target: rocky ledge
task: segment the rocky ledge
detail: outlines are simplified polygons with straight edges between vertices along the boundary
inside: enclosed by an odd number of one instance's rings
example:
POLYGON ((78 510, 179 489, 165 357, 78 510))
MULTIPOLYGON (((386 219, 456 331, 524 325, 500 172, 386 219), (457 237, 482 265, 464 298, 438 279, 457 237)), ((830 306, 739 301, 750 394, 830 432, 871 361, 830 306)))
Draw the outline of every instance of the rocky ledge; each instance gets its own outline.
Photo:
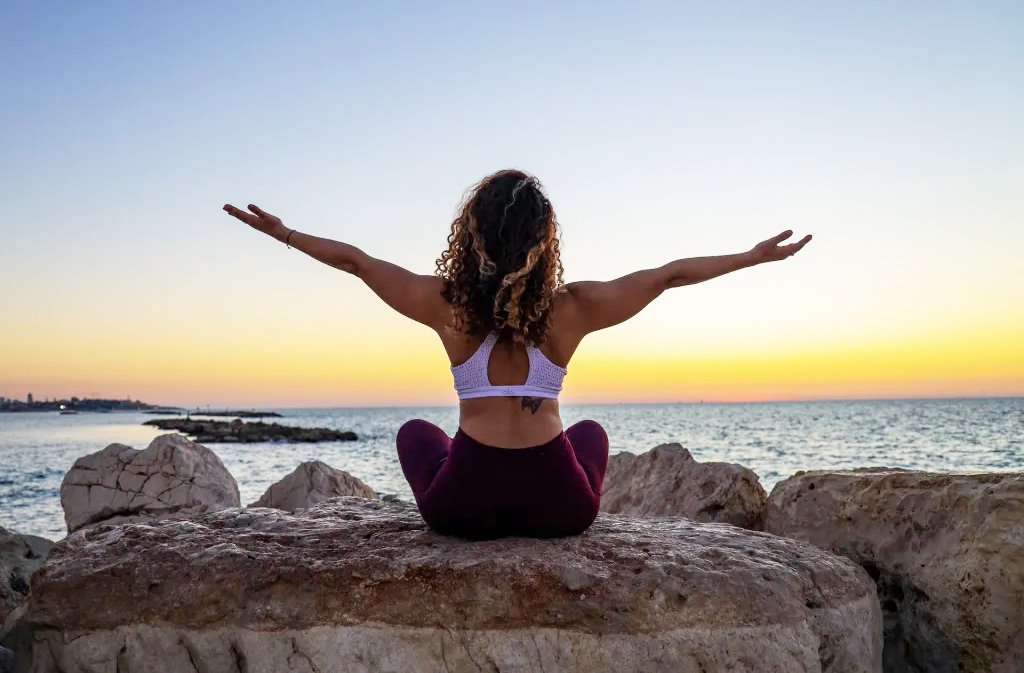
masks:
POLYGON ((286 426, 275 423, 247 422, 237 419, 230 422, 210 420, 197 420, 177 418, 145 420, 144 425, 152 425, 162 429, 175 430, 184 434, 193 436, 194 441, 204 443, 227 442, 243 442, 248 443, 281 440, 292 442, 349 441, 357 440, 356 433, 349 431, 339 431, 327 428, 314 428, 286 426))
POLYGON ((507 538, 485 542, 468 542, 430 532, 412 505, 348 497, 331 500, 295 515, 271 509, 227 509, 182 520, 100 527, 80 531, 57 543, 36 576, 17 627, 31 639, 35 671, 361 671, 704 671, 877 671, 881 661, 881 619, 873 580, 855 563, 803 543, 721 524, 703 524, 676 518, 642 519, 603 514, 584 535, 552 539, 507 538))
POLYGON ((934 473, 888 468, 863 468, 854 470, 801 472, 777 484, 770 495, 763 528, 772 533, 802 540, 857 561, 876 579, 884 622, 884 670, 890 673, 909 671, 956 671, 1010 673, 1024 670, 1024 473, 934 473))

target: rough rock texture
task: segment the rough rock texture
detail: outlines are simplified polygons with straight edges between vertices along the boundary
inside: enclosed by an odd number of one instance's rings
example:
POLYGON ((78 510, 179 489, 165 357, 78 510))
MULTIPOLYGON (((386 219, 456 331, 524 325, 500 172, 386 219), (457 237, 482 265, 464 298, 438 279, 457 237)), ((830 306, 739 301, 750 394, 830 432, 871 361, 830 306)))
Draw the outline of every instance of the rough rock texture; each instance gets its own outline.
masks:
POLYGON ((728 463, 702 463, 695 461, 688 450, 677 443, 660 445, 643 454, 620 453, 609 457, 601 504, 601 511, 639 516, 682 516, 697 521, 726 523, 757 530, 768 499, 755 472, 740 465, 728 463))
POLYGON ((1024 474, 940 474, 884 468, 868 468, 853 471, 802 472, 776 485, 771 494, 764 524, 767 531, 807 541, 848 557, 862 565, 876 580, 885 622, 885 671, 963 671, 1024 672, 1024 474))
POLYGON ((881 661, 881 621, 873 581, 857 564, 803 543, 721 524, 701 524, 681 519, 640 519, 604 514, 584 535, 546 540, 517 538, 471 543, 429 531, 413 505, 347 497, 324 502, 296 516, 272 509, 231 509, 182 520, 80 530, 57 544, 34 579, 26 619, 34 639, 35 671, 162 672, 227 671, 616 671, 877 671, 881 661))
POLYGON ((27 603, 22 603, 8 615, 5 621, 0 623, 0 673, 27 673, 31 670, 32 652, 32 635, 25 623, 25 616, 27 612, 27 603))
POLYGON ((240 506, 238 485, 218 457, 206 447, 191 441, 182 435, 174 433, 156 437, 145 450, 140 451, 116 442, 98 452, 79 458, 65 476, 60 489, 61 502, 69 532, 100 523, 136 522, 164 518, 185 518, 201 512, 240 506))
POLYGON ((28 592, 31 574, 41 565, 54 542, 36 536, 15 534, 0 526, 0 626, 2 626, 8 614, 23 602, 28 592))
POLYGON ((378 495, 373 489, 357 478, 345 472, 334 468, 320 461, 311 461, 302 464, 294 471, 281 480, 270 486, 260 499, 250 505, 252 507, 268 507, 291 512, 297 509, 305 509, 334 497, 343 496, 355 496, 370 499, 377 499, 378 495))
POLYGON ((0 673, 13 673, 15 670, 15 656, 14 652, 6 648, 0 646, 0 673))

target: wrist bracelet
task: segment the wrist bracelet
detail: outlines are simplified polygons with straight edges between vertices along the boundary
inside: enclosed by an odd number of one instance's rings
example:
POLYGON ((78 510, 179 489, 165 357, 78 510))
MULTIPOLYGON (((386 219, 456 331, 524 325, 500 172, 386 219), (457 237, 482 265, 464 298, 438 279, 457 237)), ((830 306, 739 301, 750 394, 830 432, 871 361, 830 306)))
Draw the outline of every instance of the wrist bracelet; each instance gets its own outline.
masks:
POLYGON ((289 240, 290 236, 294 233, 295 230, 293 228, 286 237, 285 242, 287 247, 290 249, 291 247, 289 244, 289 240))

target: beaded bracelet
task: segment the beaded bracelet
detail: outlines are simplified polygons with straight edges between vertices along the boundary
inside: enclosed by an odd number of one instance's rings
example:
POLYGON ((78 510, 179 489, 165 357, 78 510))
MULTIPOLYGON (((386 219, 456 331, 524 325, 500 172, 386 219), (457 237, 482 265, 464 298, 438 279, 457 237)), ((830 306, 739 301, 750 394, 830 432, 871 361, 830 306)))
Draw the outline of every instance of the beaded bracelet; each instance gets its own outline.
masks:
POLYGON ((290 250, 291 246, 289 244, 289 240, 291 235, 293 234, 295 230, 293 228, 286 237, 286 245, 290 250))

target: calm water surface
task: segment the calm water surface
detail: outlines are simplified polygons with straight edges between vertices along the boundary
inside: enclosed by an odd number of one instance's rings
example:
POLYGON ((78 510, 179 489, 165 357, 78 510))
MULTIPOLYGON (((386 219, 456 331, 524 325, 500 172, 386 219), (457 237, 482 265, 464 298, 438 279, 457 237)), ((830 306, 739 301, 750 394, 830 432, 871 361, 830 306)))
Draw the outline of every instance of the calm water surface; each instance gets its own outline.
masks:
MULTIPOLYGON (((689 448, 697 460, 736 462, 755 470, 766 490, 797 470, 881 466, 889 466, 942 471, 999 471, 1024 469, 1024 398, 985 399, 832 401, 722 404, 613 405, 563 405, 562 416, 566 426, 588 417, 602 423, 610 438, 611 450, 641 453, 661 443, 678 442, 689 448)), ((66 534, 59 498, 59 483, 77 458, 116 442, 142 449, 164 431, 140 424, 159 416, 137 412, 85 413, 64 416, 56 412, 0 413, 0 527, 56 539, 66 534)), ((256 501, 271 484, 305 461, 318 459, 358 477, 380 492, 412 499, 394 450, 395 435, 405 419, 423 418, 439 425, 451 436, 457 429, 457 407, 403 408, 274 409, 286 417, 274 421, 289 425, 324 427, 355 431, 360 439, 354 442, 304 443, 210 444, 238 482, 243 505, 256 501)))

